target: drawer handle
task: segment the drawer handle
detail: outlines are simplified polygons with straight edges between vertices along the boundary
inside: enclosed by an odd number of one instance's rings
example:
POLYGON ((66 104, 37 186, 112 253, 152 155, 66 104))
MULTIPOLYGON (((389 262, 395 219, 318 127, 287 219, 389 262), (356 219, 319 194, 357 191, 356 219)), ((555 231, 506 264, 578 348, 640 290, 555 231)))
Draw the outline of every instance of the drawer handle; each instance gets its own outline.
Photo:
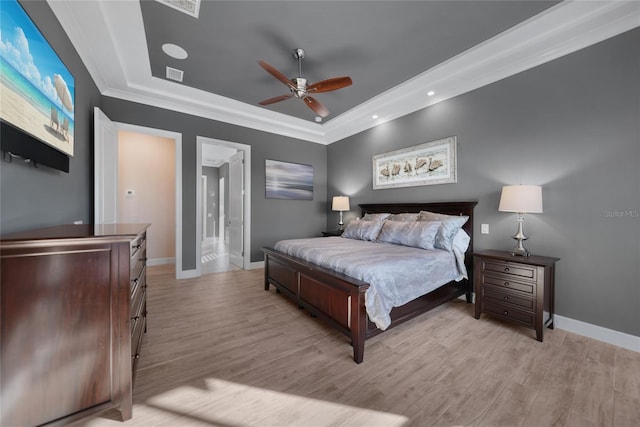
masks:
POLYGON ((504 270, 504 272, 509 272, 510 271, 509 267, 505 267, 504 270))
POLYGON ((140 358, 140 354, 138 353, 134 355, 133 354, 132 359, 138 359, 140 358))
POLYGON ((508 315, 509 314, 507 310, 506 309, 503 313, 504 315, 508 315))
POLYGON ((138 283, 138 278, 133 279, 132 281, 134 285, 138 283))
POLYGON ((133 248, 138 249, 143 245, 141 243, 137 243, 139 244, 133 246, 133 248))
POLYGON ((135 317, 131 318, 131 320, 136 321, 141 317, 138 316, 133 316, 135 317))
POLYGON ((504 286, 507 287, 511 286, 510 285, 510 283, 508 282, 504 282, 504 286))
POLYGON ((504 299, 506 301, 510 300, 509 299, 509 297, 508 296, 504 296, 503 300, 504 299))

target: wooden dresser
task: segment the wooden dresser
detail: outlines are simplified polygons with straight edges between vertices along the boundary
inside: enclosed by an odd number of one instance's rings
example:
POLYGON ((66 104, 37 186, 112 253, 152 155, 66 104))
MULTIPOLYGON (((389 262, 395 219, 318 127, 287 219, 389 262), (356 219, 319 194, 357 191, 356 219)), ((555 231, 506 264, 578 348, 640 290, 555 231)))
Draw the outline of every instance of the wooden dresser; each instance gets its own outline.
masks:
POLYGON ((545 325, 553 330, 555 273, 555 263, 560 259, 549 257, 532 255, 527 257, 519 256, 514 256, 507 252, 497 251, 474 252, 474 278, 475 306, 475 318, 480 319, 481 312, 535 329, 537 340, 543 342, 543 332, 545 325))
POLYGON ((114 408, 120 410, 123 421, 132 417, 132 389, 143 336, 146 328, 146 232, 149 224, 110 224, 106 225, 67 225, 2 236, 0 242, 1 306, 0 321, 0 390, 2 394, 0 405, 0 426, 62 425, 114 408))

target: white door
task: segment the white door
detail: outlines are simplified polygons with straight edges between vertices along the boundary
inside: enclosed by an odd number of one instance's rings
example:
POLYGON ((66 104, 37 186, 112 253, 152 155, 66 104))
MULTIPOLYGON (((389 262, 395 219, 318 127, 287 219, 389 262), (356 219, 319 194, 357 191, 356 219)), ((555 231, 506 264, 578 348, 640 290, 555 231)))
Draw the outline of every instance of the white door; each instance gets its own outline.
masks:
POLYGON ((244 151, 240 150, 231 157, 229 164, 229 262, 241 268, 244 268, 243 261, 243 246, 244 184, 244 151))
POLYGON ((201 176, 202 186, 202 232, 202 241, 206 240, 207 236, 207 219, 208 221, 207 212, 208 201, 207 192, 207 176, 203 175, 201 176))
POLYGON ((94 224, 112 224, 117 222, 118 157, 118 142, 117 127, 98 107, 94 107, 94 224))
POLYGON ((225 214, 225 178, 223 177, 219 179, 218 206, 219 206, 219 219, 218 217, 219 225, 218 234, 219 238, 226 243, 225 234, 226 221, 225 214))

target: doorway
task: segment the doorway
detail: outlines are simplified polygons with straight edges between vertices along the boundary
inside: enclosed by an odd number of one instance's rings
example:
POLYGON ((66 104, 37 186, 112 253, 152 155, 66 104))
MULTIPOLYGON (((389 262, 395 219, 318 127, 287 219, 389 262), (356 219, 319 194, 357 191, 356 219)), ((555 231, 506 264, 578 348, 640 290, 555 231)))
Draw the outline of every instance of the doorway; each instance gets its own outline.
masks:
POLYGON ((152 259, 148 261, 149 265, 167 263, 175 261, 175 273, 177 279, 192 277, 188 272, 183 271, 182 266, 182 174, 182 135, 175 132, 124 123, 112 122, 98 107, 94 107, 94 133, 95 155, 94 166, 95 170, 94 197, 94 223, 114 223, 118 221, 118 156, 118 131, 125 131, 164 138, 168 138, 174 141, 175 157, 175 225, 175 258, 164 258, 152 259))
POLYGON ((197 136, 197 171, 198 175, 197 204, 196 228, 198 236, 202 236, 196 247, 196 258, 200 261, 197 265, 199 274, 249 268, 250 262, 250 240, 249 236, 250 224, 250 186, 244 184, 250 182, 250 146, 243 144, 197 136))

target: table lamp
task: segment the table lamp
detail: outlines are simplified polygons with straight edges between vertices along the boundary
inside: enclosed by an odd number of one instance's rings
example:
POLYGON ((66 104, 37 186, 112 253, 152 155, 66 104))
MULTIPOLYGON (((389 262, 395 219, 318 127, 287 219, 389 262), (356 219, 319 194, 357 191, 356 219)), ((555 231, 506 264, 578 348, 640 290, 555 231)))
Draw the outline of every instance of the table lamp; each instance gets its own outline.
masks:
POLYGON ((506 212, 514 212, 518 214, 518 226, 517 233, 512 237, 517 241, 517 245, 511 252, 512 255, 525 256, 531 255, 528 250, 524 248, 523 241, 528 239, 523 232, 524 213, 543 213, 541 187, 534 185, 511 185, 509 186, 503 186, 499 206, 499 211, 506 212))
POLYGON ((343 217, 343 211, 349 211, 350 209, 349 202, 349 198, 345 196, 334 196, 332 200, 332 211, 339 211, 339 230, 343 230, 343 224, 344 226, 343 217))

